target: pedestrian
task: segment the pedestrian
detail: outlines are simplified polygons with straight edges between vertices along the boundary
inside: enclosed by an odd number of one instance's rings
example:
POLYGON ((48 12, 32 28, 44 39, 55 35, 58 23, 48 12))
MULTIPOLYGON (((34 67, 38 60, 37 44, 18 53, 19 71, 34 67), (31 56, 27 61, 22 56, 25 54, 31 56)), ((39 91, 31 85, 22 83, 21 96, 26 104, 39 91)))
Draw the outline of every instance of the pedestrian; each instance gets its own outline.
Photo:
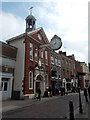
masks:
POLYGON ((50 97, 52 97, 52 87, 50 85, 48 90, 50 93, 50 97))
POLYGON ((60 90, 61 92, 61 96, 63 96, 63 88, 61 86, 60 90))
POLYGON ((89 84, 88 90, 89 100, 90 98, 90 86, 89 84))
POLYGON ((84 88, 84 94, 86 102, 88 102, 87 94, 87 90, 88 89, 84 88))
POLYGON ((63 93, 65 96, 65 87, 63 87, 63 93))
POLYGON ((38 99, 41 100, 41 89, 39 88, 37 89, 38 95, 38 99))

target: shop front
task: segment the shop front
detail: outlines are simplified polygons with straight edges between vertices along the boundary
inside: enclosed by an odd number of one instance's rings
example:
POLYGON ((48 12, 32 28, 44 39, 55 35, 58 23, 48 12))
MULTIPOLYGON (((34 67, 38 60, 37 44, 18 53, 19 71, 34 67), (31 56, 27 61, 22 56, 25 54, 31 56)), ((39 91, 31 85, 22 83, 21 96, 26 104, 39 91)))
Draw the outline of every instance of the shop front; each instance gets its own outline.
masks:
POLYGON ((4 100, 11 99, 12 91, 12 84, 13 78, 12 74, 8 73, 0 73, 0 100, 4 100))

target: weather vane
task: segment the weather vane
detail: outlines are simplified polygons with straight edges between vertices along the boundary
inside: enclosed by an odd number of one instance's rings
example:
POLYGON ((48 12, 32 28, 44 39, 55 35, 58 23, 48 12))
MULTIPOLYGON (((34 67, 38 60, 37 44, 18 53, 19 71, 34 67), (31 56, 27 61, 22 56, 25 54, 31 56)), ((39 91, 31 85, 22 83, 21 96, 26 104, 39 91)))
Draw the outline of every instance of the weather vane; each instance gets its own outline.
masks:
POLYGON ((31 7, 29 8, 30 12, 30 15, 32 15, 32 11, 33 7, 31 7))

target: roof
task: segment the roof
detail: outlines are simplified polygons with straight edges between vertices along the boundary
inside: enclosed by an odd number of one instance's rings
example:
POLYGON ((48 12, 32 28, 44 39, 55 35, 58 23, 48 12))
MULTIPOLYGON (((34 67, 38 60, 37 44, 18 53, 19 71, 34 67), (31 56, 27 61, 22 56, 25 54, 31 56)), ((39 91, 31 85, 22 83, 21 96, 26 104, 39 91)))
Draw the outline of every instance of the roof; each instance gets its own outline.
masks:
POLYGON ((26 20, 34 19, 32 20, 36 21, 35 17, 33 15, 28 15, 26 18, 26 20))
POLYGON ((14 40, 16 40, 25 36, 25 33, 18 35, 7 40, 6 41, 6 42, 10 42, 14 40))
MULTIPOLYGON (((30 35, 31 35, 39 31, 41 32, 42 36, 46 42, 47 43, 49 43, 48 39, 42 27, 38 28, 32 31, 18 35, 18 36, 11 38, 7 40, 6 41, 6 42, 10 42, 21 38, 26 36, 27 34, 27 36, 30 35)), ((29 36, 29 37, 30 37, 31 36, 29 36)))
POLYGON ((12 59, 16 59, 17 52, 17 48, 5 43, 0 41, 0 44, 2 49, 0 53, 0 56, 7 57, 12 59))

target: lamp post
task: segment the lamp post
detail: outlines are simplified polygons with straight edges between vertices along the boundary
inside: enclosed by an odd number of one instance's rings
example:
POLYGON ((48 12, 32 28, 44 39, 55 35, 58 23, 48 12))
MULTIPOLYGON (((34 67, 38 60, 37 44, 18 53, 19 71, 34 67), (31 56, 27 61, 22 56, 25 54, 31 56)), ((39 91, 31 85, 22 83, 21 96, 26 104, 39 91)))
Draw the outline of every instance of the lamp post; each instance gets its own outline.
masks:
POLYGON ((84 73, 78 73, 77 78, 78 76, 78 86, 79 98, 79 113, 83 113, 82 104, 81 100, 80 87, 80 81, 79 76, 84 76, 86 74, 84 73))

